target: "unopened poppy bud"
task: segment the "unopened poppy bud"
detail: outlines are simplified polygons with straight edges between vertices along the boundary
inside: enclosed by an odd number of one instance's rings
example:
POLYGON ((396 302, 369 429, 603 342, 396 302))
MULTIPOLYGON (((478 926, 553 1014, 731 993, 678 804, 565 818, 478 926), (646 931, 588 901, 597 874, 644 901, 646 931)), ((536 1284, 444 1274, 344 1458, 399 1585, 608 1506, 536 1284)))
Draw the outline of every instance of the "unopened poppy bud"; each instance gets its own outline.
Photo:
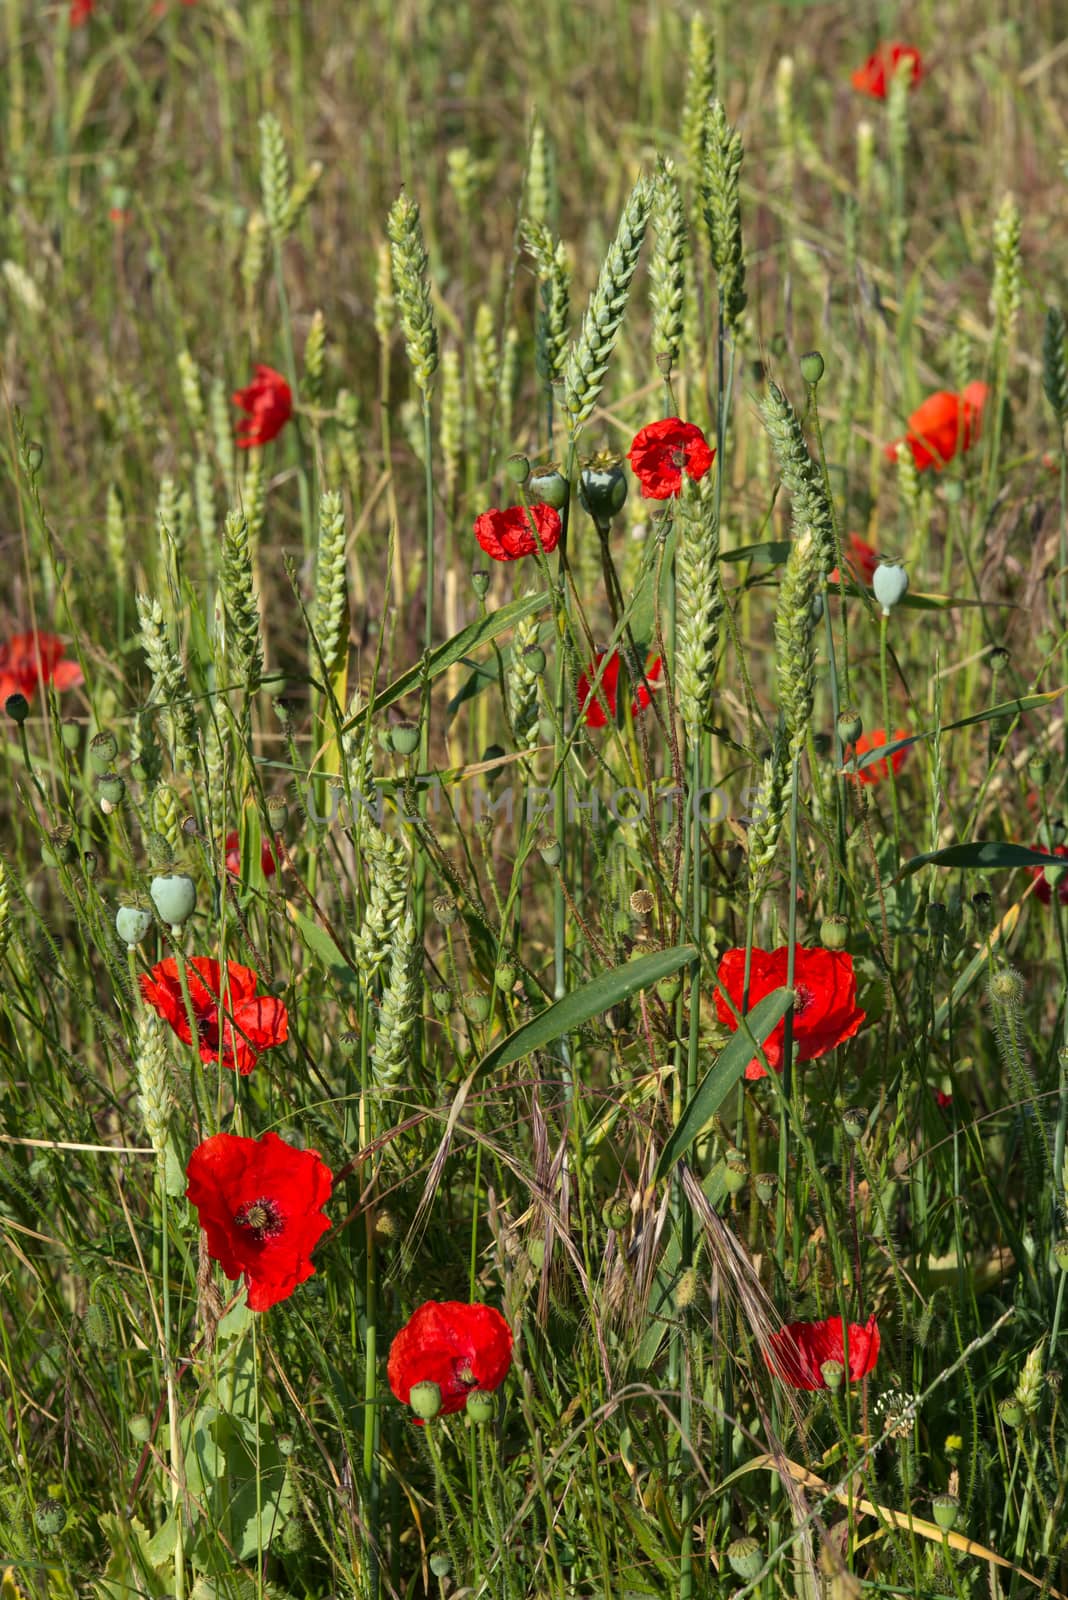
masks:
POLYGON ((598 526, 607 527, 626 501, 628 486, 620 457, 610 452, 601 452, 585 461, 579 476, 578 492, 580 504, 598 526))
POLYGON ((800 359, 800 368, 803 379, 809 386, 814 387, 820 383, 825 371, 825 362, 821 353, 815 350, 803 354, 800 359))
POLYGON ((412 1386, 409 1393, 409 1404, 415 1415, 425 1421, 434 1420, 441 1411, 442 1399, 440 1387, 431 1381, 422 1381, 412 1386))
POLYGON ((118 746, 114 734, 106 730, 96 734, 90 742, 89 749, 89 758, 91 767, 97 774, 102 775, 109 773, 118 755, 118 746))
POLYGON ((868 1123, 868 1114, 862 1107, 849 1107, 842 1114, 842 1121, 843 1129, 847 1137, 854 1141, 859 1140, 865 1133, 868 1123))
POLYGON ((394 752, 408 758, 418 750, 420 734, 418 725, 411 722, 403 722, 394 725, 390 732, 391 746, 394 752))
POLYGON ((465 1405, 466 1412, 471 1421, 477 1426, 482 1426, 492 1421, 495 1411, 495 1401, 492 1392, 475 1388, 467 1394, 465 1405))
POLYGON ((744 1581, 750 1581, 756 1578, 761 1569, 764 1559, 762 1548, 754 1537, 743 1537, 733 1541, 727 1548, 728 1561, 735 1574, 744 1581))
POLYGON ((631 1215, 630 1208, 626 1201, 620 1197, 614 1197, 606 1201, 601 1211, 602 1221, 606 1227, 614 1231, 621 1231, 629 1223, 631 1215))
POLYGON ((655 902, 654 897, 648 889, 640 889, 633 892, 630 897, 630 907, 634 915, 644 917, 649 915, 653 909, 655 902))
POLYGON ((30 707, 26 696, 19 692, 15 692, 7 697, 4 704, 6 714, 16 723, 20 725, 24 723, 29 714, 30 707))
POLYGON ((455 922, 457 915, 456 903, 448 894, 435 897, 432 904, 433 913, 436 919, 441 925, 446 927, 450 926, 455 922))
POLYGON ((488 571, 480 568, 471 571, 471 582, 474 592, 479 599, 484 599, 490 586, 490 575, 488 571))
POLYGON ((516 979, 516 967, 510 962, 501 962, 495 967, 494 979, 496 987, 504 993, 511 993, 516 979))
POLYGON ((522 453, 516 452, 508 457, 505 464, 506 474, 513 483, 519 486, 525 484, 530 474, 530 466, 528 458, 522 453))
POLYGON ((728 1159, 725 1165, 724 1182, 725 1188, 728 1194, 736 1194, 744 1187, 748 1176, 748 1170, 744 1161, 736 1159, 728 1159))
POLYGON ((820 934, 821 942, 825 948, 834 951, 844 950, 848 941, 849 933, 849 925, 847 917, 837 914, 833 914, 824 918, 821 923, 820 934))
POLYGON ((544 673, 546 666, 546 657, 544 649, 540 645, 532 644, 523 649, 522 657, 523 663, 533 673, 538 676, 544 673))
POLYGON ((835 1391, 841 1387, 844 1376, 844 1364, 836 1360, 831 1359, 822 1363, 820 1369, 824 1383, 829 1390, 835 1391))
POLYGON ((151 912, 144 908, 136 906, 120 906, 116 913, 115 922, 117 933, 130 950, 134 950, 146 936, 151 928, 153 921, 151 912))
POLYGON ((1007 1396, 998 1403, 998 1412, 1002 1422, 1009 1427, 1015 1428, 1021 1425, 1024 1415, 1023 1408, 1014 1396, 1007 1396))
POLYGON ((674 1004, 681 991, 681 979, 675 974, 660 980, 656 987, 657 995, 664 1004, 670 1006, 674 1004))
POLYGON ((111 772, 101 777, 98 781, 98 790, 101 800, 102 809, 113 810, 121 804, 125 795, 125 782, 121 775, 111 772))
POLYGON ((450 991, 444 987, 436 987, 431 994, 432 1003, 436 1012, 440 1015, 445 1015, 451 1008, 452 999, 450 991))
POLYGON ((60 731, 62 743, 67 751, 73 753, 79 749, 81 743, 82 733, 81 725, 74 718, 68 718, 62 722, 60 731))
POLYGON ((1011 662, 1010 652, 1005 647, 995 647, 989 654, 989 665, 992 677, 996 677, 1003 673, 1009 666, 1011 662))
POLYGON ((289 809, 286 800, 280 796, 269 796, 266 805, 268 819, 271 830, 276 833, 282 832, 288 823, 289 809))
POLYGON ((176 873, 157 876, 152 879, 150 886, 151 898, 162 920, 175 932, 179 931, 184 923, 192 916, 196 902, 196 891, 193 879, 186 874, 176 873))
POLYGON ((891 610, 904 599, 909 589, 909 581, 907 571, 901 563, 893 562, 880 562, 876 567, 872 582, 872 586, 876 599, 882 607, 884 616, 889 616, 891 610))
POLYGON ((1047 754, 1039 753, 1032 756, 1028 762, 1028 770, 1030 775, 1039 786, 1044 786, 1048 783, 1052 770, 1052 764, 1047 754))
POLYGON ((432 1575, 438 1578, 444 1578, 450 1575, 452 1567, 451 1559, 447 1552, 439 1551, 431 1555, 429 1559, 429 1565, 432 1575))
POLYGON ((837 721, 837 730, 839 738, 843 745, 851 745, 856 743, 863 731, 863 722, 859 712, 851 707, 840 712, 837 721))
POLYGON ((531 499, 546 504, 559 511, 563 509, 568 499, 568 481, 557 467, 551 466, 534 470, 528 482, 528 492, 531 499))
POLYGON ((1059 1269, 1063 1272, 1068 1272, 1068 1238, 1062 1238, 1055 1243, 1054 1248, 1054 1258, 1059 1269))
POLYGON ((46 1537, 56 1537, 63 1531, 67 1522, 67 1510, 58 1500, 46 1499, 35 1508, 34 1519, 37 1530, 46 1537))
POLYGON ((151 1422, 147 1415, 138 1412, 129 1418, 127 1426, 132 1439, 137 1443, 142 1444, 148 1441, 151 1435, 151 1422))
POLYGON ((958 1519, 959 1509, 959 1501, 956 1496, 946 1493, 934 1497, 931 1503, 933 1518, 938 1527, 944 1531, 952 1531, 958 1519))
POLYGON ((551 836, 545 834, 538 844, 539 852, 544 863, 550 867, 558 867, 562 858, 562 848, 559 841, 551 836))
POLYGON ((468 1020, 476 1024, 484 1023, 488 1019, 491 1008, 490 997, 480 991, 469 991, 464 998, 464 1013, 468 1020))
POLYGON ((774 1200, 778 1183, 777 1174, 770 1172, 761 1172, 753 1179, 758 1198, 764 1205, 770 1205, 774 1200))

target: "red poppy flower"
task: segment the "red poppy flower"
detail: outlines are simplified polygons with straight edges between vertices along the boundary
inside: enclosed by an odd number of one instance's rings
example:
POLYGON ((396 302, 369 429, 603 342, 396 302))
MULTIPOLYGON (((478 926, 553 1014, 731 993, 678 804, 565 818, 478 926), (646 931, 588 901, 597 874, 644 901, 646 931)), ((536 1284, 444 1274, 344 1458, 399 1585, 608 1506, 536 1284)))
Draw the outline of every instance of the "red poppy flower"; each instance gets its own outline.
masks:
MULTIPOLYGON (((848 545, 844 552, 847 569, 847 575, 866 587, 870 587, 880 558, 875 548, 858 534, 854 532, 848 535, 848 545)), ((836 585, 839 581, 839 570, 836 566, 829 576, 829 582, 836 585)))
POLYGON ((85 680, 78 662, 63 659, 65 647, 61 639, 51 633, 29 632, 15 636, 0 645, 0 706, 13 694, 22 693, 28 701, 33 699, 40 683, 50 684, 59 692, 81 685, 85 680))
POLYGON ((884 452, 891 461, 896 461, 898 446, 903 442, 907 443, 912 453, 917 470, 922 471, 932 466, 937 473, 960 451, 968 451, 980 436, 983 410, 990 393, 989 385, 976 380, 968 385, 961 395, 941 390, 928 397, 908 419, 908 430, 904 438, 888 444, 884 452))
POLYGON ((429 1301, 421 1305, 393 1340, 389 1354, 387 1371, 390 1388, 397 1399, 407 1405, 411 1388, 421 1382, 433 1382, 441 1390, 442 1415, 464 1409, 467 1395, 472 1389, 495 1390, 503 1381, 511 1365, 513 1335, 501 1312, 488 1305, 429 1301))
MULTIPOLYGON (((793 1037, 795 1058, 799 1063, 817 1059, 857 1033, 867 1014, 856 1005, 856 977, 849 952, 799 947, 795 951, 793 1037)), ((768 953, 756 947, 751 951, 749 1009, 787 980, 788 949, 784 946, 768 953)), ((728 949, 718 966, 718 978, 738 1011, 742 1008, 745 949, 728 949)), ((776 1072, 781 1072, 784 1022, 780 1021, 762 1046, 768 1062, 776 1072)), ((724 997, 717 990, 716 1005, 719 1020, 735 1033, 738 1025, 724 997)), ((746 1067, 745 1078, 754 1080, 767 1076, 763 1065, 755 1057, 746 1067)))
POLYGON ((536 547, 531 525, 532 520, 543 550, 547 555, 556 548, 561 532, 561 521, 558 510, 541 502, 530 505, 529 510, 521 506, 488 510, 477 517, 474 524, 475 537, 482 550, 494 560, 506 563, 534 553, 536 547))
POLYGON ((883 42, 862 66, 852 72, 851 79, 854 88, 874 98, 885 99, 894 74, 900 62, 908 60, 911 64, 910 89, 915 87, 924 74, 923 62, 919 51, 914 47, 895 42, 883 42))
MULTIPOLYGON (((832 1361, 846 1367, 845 1342, 842 1318, 834 1317, 822 1321, 789 1323, 769 1339, 770 1349, 765 1349, 765 1359, 769 1367, 782 1381, 795 1388, 805 1390, 825 1389, 827 1385, 821 1369, 824 1363, 832 1361)), ((875 1367, 880 1347, 880 1337, 876 1319, 873 1315, 865 1325, 848 1324, 848 1376, 851 1383, 867 1376, 875 1367)))
MULTIPOLYGON (((220 962, 208 957, 192 957, 187 963, 187 979, 191 1004, 196 1022, 200 1056, 203 1062, 219 1061, 222 1066, 248 1076, 261 1053, 286 1041, 288 1035, 288 1016, 285 1004, 272 996, 257 995, 258 975, 251 969, 228 961, 224 981, 220 962), (220 992, 223 988, 225 1028, 220 1028, 220 992)), ((167 958, 140 977, 142 996, 170 1026, 186 1045, 192 1041, 176 958, 167 958)))
POLYGON ((643 498, 666 499, 680 492, 683 469, 694 481, 702 478, 712 465, 716 450, 709 446, 703 433, 696 425, 671 417, 646 425, 636 435, 627 456, 641 484, 643 498))
POLYGON ((952 1093, 948 1093, 939 1089, 934 1089, 933 1092, 935 1100, 940 1109, 947 1110, 952 1107, 953 1099, 952 1093))
MULTIPOLYGON (((1036 881, 1034 896, 1045 905, 1050 905, 1052 901, 1052 889, 1045 877, 1045 868, 1036 866, 1028 868, 1029 873, 1036 881)), ((1044 845, 1037 843, 1030 847, 1048 854, 1053 858, 1068 859, 1068 845, 1058 845, 1051 851, 1044 845)), ((1058 898, 1062 905, 1068 904, 1068 871, 1057 885, 1058 898)))
POLYGON ((71 27, 77 27, 87 24, 94 9, 95 0, 70 0, 69 13, 69 23, 71 27))
MULTIPOLYGON (((848 775, 863 784, 872 785, 888 779, 891 764, 895 774, 900 770, 908 753, 908 749, 901 749, 894 752, 892 756, 869 764, 858 772, 848 775)), ((888 743, 909 737, 908 730, 895 729, 889 742, 885 729, 879 728, 872 731, 871 735, 862 734, 853 747, 854 758, 888 743)))
POLYGON ((220 1132, 194 1149, 187 1167, 187 1198, 198 1210, 200 1226, 206 1233, 209 1253, 230 1280, 246 1274, 249 1309, 259 1312, 288 1297, 298 1285, 314 1274, 311 1252, 331 1223, 320 1210, 332 1193, 332 1173, 315 1150, 297 1150, 270 1131, 257 1140, 220 1132))
MULTIPOLYGON (((239 833, 235 830, 228 833, 225 840, 225 863, 227 871, 232 875, 239 877, 241 872, 241 857, 239 833)), ((269 839, 261 839, 261 867, 264 877, 270 877, 274 875, 277 863, 273 846, 269 839)))
POLYGON ((262 446, 276 437, 292 416, 292 396, 289 383, 276 371, 262 364, 257 366, 254 381, 244 389, 232 394, 232 403, 248 414, 239 424, 237 447, 244 449, 262 446))
MULTIPOLYGON (((621 665, 619 652, 615 650, 605 667, 595 697, 586 707, 585 720, 587 726, 596 728, 605 726, 610 715, 614 720, 616 713, 618 683, 621 665)), ((580 708, 586 704, 598 668, 606 652, 600 649, 595 660, 579 675, 577 689, 580 708)), ((649 685, 657 687, 663 670, 661 658, 650 653, 645 661, 645 677, 649 685)), ((651 696, 646 681, 638 685, 631 707, 632 716, 637 716, 650 705, 651 696)))

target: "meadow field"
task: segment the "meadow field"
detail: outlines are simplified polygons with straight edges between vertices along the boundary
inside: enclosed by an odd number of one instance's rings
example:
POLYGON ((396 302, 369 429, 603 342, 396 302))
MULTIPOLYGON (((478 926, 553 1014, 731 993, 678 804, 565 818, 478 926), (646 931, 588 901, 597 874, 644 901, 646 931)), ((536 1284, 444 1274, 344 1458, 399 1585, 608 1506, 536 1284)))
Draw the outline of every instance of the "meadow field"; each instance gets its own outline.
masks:
POLYGON ((206 0, 3 0, 0 45, 0 1600, 650 1600, 1060 1597, 1068 1595, 1068 722, 1068 4, 1061 0, 769 3, 206 0))

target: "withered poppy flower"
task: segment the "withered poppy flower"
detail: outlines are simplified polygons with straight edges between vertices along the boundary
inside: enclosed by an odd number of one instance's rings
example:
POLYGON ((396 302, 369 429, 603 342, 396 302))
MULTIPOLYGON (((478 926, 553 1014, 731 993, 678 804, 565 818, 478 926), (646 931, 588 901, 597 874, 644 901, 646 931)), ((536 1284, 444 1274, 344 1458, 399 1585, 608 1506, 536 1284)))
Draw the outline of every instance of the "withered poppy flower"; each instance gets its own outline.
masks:
POLYGON ((412 1387, 426 1381, 440 1388, 442 1415, 462 1410, 472 1389, 496 1390, 506 1377, 511 1364, 513 1335, 501 1312, 488 1305, 429 1301, 422 1304, 395 1337, 390 1348, 387 1371, 390 1388, 397 1399, 407 1405, 412 1387))
MULTIPOLYGON (((1035 866, 1027 869, 1036 882, 1034 892, 1035 898, 1045 905, 1050 905, 1052 901, 1052 889, 1045 877, 1045 868, 1035 866)), ((1030 848, 1047 853, 1052 857, 1068 861, 1068 846, 1061 844, 1050 850, 1044 845, 1036 842, 1030 848)), ((1062 905, 1068 904, 1068 869, 1057 885, 1058 899, 1062 905)))
POLYGON ((695 425, 673 417, 649 423, 637 433, 627 454, 634 472, 641 484, 643 498, 665 499, 678 494, 681 488, 683 469, 693 481, 702 478, 712 465, 716 450, 709 446, 702 431, 695 425))
MULTIPOLYGON (((856 1034, 867 1016, 856 1004, 856 981, 851 954, 822 948, 797 947, 795 951, 793 1033, 794 1059, 800 1063, 817 1059, 856 1034)), ((751 951, 749 1009, 773 991, 787 983, 788 950, 785 945, 769 953, 756 947, 751 951)), ((737 947, 726 952, 720 962, 717 976, 738 1011, 742 1008, 745 950, 737 947)), ((762 1045, 767 1061, 776 1072, 782 1071, 784 1023, 782 1019, 762 1045)), ((734 1033, 738 1025, 723 995, 717 991, 716 1004, 718 1019, 734 1033)), ((767 1076, 762 1063, 754 1057, 745 1070, 746 1079, 754 1080, 767 1076)))
MULTIPOLYGON (((855 532, 851 532, 848 536, 846 547, 843 552, 847 569, 847 577, 851 577, 863 586, 870 587, 879 561, 879 555, 872 545, 855 532)), ((829 582, 836 585, 839 581, 839 570, 836 566, 829 576, 829 582)))
MULTIPOLYGON (((227 871, 232 875, 239 877, 241 872, 241 860, 240 839, 238 831, 234 830, 227 833, 225 841, 225 863, 227 871)), ((261 869, 265 877, 272 877, 276 870, 276 859, 274 849, 270 840, 265 838, 261 840, 261 869)))
MULTIPOLYGON (((853 780, 869 786, 887 780, 892 765, 895 774, 900 771, 908 753, 908 748, 895 751, 891 756, 869 764, 857 772, 848 774, 853 780)), ((885 729, 877 728, 869 735, 863 733, 852 748, 852 757, 857 757, 896 741, 909 737, 908 730, 897 728, 889 740, 885 729)))
MULTIPOLYGON (((288 1014, 282 1000, 256 993, 259 980, 254 970, 229 961, 224 975, 218 960, 195 956, 187 961, 187 979, 191 1004, 196 1022, 200 1057, 205 1062, 218 1061, 224 1067, 248 1076, 261 1053, 286 1041, 288 1034, 288 1014), (225 1026, 220 1023, 220 1005, 225 1026)), ((191 1043, 190 1027, 183 996, 177 961, 172 956, 159 963, 147 974, 140 975, 142 996, 170 1026, 184 1043, 191 1043)))
POLYGON ((281 374, 267 366, 261 364, 256 367, 255 377, 252 383, 232 395, 232 402, 248 415, 240 421, 236 442, 239 448, 246 449, 262 446, 275 438, 292 416, 292 396, 289 384, 281 374))
POLYGON ((957 453, 968 451, 980 436, 983 410, 990 393, 989 385, 977 380, 966 386, 962 395, 940 390, 927 398, 908 419, 908 428, 903 440, 896 440, 886 446, 884 452, 889 460, 896 461, 898 448, 902 442, 907 443, 918 471, 932 467, 938 473, 957 453))
POLYGON ((40 683, 49 684, 59 692, 81 685, 84 681, 82 669, 76 661, 63 659, 65 647, 61 639, 50 633, 32 631, 16 635, 0 645, 0 706, 13 694, 22 693, 29 702, 33 700, 40 683))
POLYGON ((895 42, 883 42, 861 67, 852 72, 851 81, 854 88, 874 98, 885 99, 895 72, 902 61, 910 62, 911 74, 908 85, 910 89, 916 86, 925 73, 921 54, 915 47, 895 42))
POLYGON ((539 501, 530 505, 529 510, 521 506, 488 510, 477 517, 474 524, 475 537, 482 550, 494 560, 506 563, 534 553, 536 548, 531 523, 536 527, 538 539, 544 552, 548 554, 556 548, 561 532, 561 520, 557 509, 539 501))
MULTIPOLYGON (((587 726, 597 728, 605 726, 609 718, 616 715, 618 683, 621 665, 619 651, 614 651, 604 668, 594 699, 586 705, 598 669, 606 651, 600 650, 596 658, 578 678, 577 690, 580 709, 586 704, 585 721, 587 726)), ((631 707, 632 715, 636 717, 648 707, 651 697, 648 685, 654 688, 658 685, 662 674, 662 660, 650 652, 645 661, 645 682, 639 683, 631 707)))
MULTIPOLYGON (((846 1368, 845 1340, 842 1318, 833 1317, 820 1321, 791 1323, 769 1338, 770 1349, 765 1349, 765 1359, 770 1369, 784 1382, 798 1390, 820 1390, 828 1387, 822 1371, 823 1364, 833 1361, 846 1368)), ((868 1375, 875 1367, 880 1347, 880 1336, 876 1319, 873 1315, 864 1325, 848 1324, 848 1379, 853 1383, 868 1375)))
POLYGON ((200 1226, 207 1235, 208 1251, 230 1280, 246 1275, 249 1309, 259 1312, 289 1297, 297 1286, 315 1273, 310 1254, 331 1223, 321 1209, 332 1193, 332 1173, 315 1150, 297 1150, 270 1131, 257 1140, 220 1132, 194 1149, 187 1167, 187 1198, 198 1210, 200 1226))

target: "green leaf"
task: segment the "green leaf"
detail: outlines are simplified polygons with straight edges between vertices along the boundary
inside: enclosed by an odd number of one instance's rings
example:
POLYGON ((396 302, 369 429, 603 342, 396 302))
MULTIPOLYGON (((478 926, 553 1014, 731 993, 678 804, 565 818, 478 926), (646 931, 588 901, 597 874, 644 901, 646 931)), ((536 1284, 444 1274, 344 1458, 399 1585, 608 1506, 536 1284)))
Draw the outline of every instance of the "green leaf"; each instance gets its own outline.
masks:
POLYGON ((743 1019, 737 1032, 721 1052, 684 1110, 660 1157, 655 1174, 657 1180, 664 1178, 684 1155, 742 1077, 748 1064, 783 1017, 793 998, 793 991, 781 986, 763 998, 743 1019))
POLYGON ((928 865, 961 869, 994 870, 1027 866, 1047 866, 1057 864, 1057 859, 1048 853, 1017 844, 992 841, 975 841, 968 843, 955 845, 913 857, 902 866, 896 877, 904 878, 928 865))
POLYGON ((695 946, 684 945, 638 957, 599 975, 553 1004, 502 1040, 481 1059, 474 1074, 508 1065, 551 1043, 639 991, 655 984, 698 957, 695 946))
POLYGON ((351 964, 345 957, 331 936, 315 922, 297 910, 291 902, 287 902, 287 907, 301 937, 308 949, 322 964, 333 980, 340 988, 353 992, 358 990, 358 976, 351 964))
MULTIPOLYGON (((373 711, 381 711, 420 688, 425 676, 432 680, 462 661, 470 652, 491 641, 527 616, 548 605, 551 597, 545 592, 516 600, 470 625, 452 638, 430 652, 427 663, 419 662, 374 696, 373 711)), ((360 726, 373 706, 366 706, 343 726, 343 732, 348 733, 360 726)))
POLYGON ((877 761, 884 759, 925 739, 931 739, 948 732, 996 720, 1007 720, 1025 712, 1051 703, 1065 694, 1065 686, 1056 690, 1023 697, 999 704, 950 723, 943 724, 940 729, 930 730, 908 736, 864 752, 855 762, 856 771, 860 771, 877 761))
POLYGON ((720 560, 728 562, 757 561, 775 565, 782 564, 787 560, 792 542, 788 540, 780 540, 756 543, 721 552, 720 560))

